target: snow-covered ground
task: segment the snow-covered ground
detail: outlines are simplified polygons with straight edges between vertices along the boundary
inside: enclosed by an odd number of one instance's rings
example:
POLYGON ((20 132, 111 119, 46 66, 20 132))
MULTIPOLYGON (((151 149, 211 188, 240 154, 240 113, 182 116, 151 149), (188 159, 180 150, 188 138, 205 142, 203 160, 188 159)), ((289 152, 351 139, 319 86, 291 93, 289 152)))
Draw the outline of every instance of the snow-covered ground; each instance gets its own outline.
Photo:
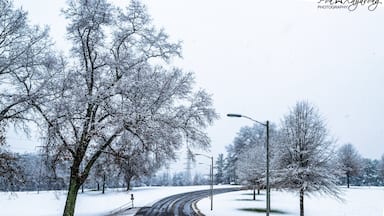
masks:
MULTIPOLYGON (((123 189, 119 190, 108 190, 104 195, 96 191, 88 191, 84 193, 79 193, 76 209, 76 215, 84 216, 93 215, 105 215, 118 208, 131 203, 130 196, 134 194, 134 203, 135 207, 149 206, 153 203, 162 198, 174 194, 197 190, 208 189, 210 186, 190 186, 186 187, 149 187, 137 188, 126 193, 123 189)), ((384 187, 354 187, 350 189, 343 189, 345 202, 322 196, 316 197, 305 197, 305 215, 312 216, 384 216, 384 187)), ((40 216, 62 215, 66 194, 64 191, 44 191, 39 193, 33 192, 0 193, 0 215, 13 216, 33 215, 40 216)), ((252 208, 265 209, 265 195, 258 195, 256 201, 252 200, 251 191, 238 191, 214 196, 214 205, 212 213, 210 210, 210 200, 206 198, 200 201, 197 206, 201 211, 207 215, 229 216, 232 215, 265 215, 265 213, 248 212, 240 209, 252 208)), ((290 216, 299 214, 299 198, 293 193, 272 191, 271 196, 271 206, 273 210, 277 210, 281 212, 280 214, 273 213, 270 215, 279 215, 290 216)))
MULTIPOLYGON (((384 216, 384 187, 353 187, 349 189, 345 188, 342 189, 344 193, 343 197, 344 201, 339 201, 326 196, 319 196, 305 197, 304 201, 305 215, 312 216, 384 216)), ((256 197, 256 201, 252 201, 252 191, 248 191, 243 191, 227 193, 214 196, 213 211, 210 211, 210 199, 206 198, 198 202, 197 206, 205 215, 241 215, 245 216, 250 215, 265 215, 265 212, 258 213, 253 211, 246 211, 240 209, 265 209, 265 195, 263 190, 263 194, 256 197)), ((271 209, 279 211, 281 213, 272 213, 269 215, 285 215, 283 216, 299 215, 299 198, 296 193, 292 193, 277 191, 271 191, 271 209)))
MULTIPOLYGON (((131 206, 131 194, 134 194, 134 206, 137 207, 149 206, 154 202, 164 197, 174 194, 197 190, 209 189, 209 186, 188 186, 184 187, 150 187, 136 188, 131 191, 127 192, 122 189, 118 190, 107 190, 105 194, 103 194, 99 191, 87 191, 78 195, 75 214, 81 216, 90 216, 105 215, 121 207, 131 206)), ((22 192, 10 193, 0 192, 0 215, 11 216, 46 216, 61 215, 63 211, 65 202, 66 195, 66 191, 43 191, 38 194, 37 192, 22 192)))

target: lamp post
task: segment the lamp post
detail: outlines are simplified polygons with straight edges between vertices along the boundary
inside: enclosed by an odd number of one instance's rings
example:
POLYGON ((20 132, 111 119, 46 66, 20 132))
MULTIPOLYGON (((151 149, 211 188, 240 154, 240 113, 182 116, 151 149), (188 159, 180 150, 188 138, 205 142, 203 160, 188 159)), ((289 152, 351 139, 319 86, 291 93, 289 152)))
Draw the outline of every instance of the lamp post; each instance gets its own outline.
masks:
POLYGON ((247 116, 239 114, 227 114, 227 117, 234 117, 241 118, 245 118, 252 121, 262 125, 266 127, 266 215, 269 216, 270 210, 270 194, 269 171, 269 121, 266 121, 266 123, 263 123, 253 119, 247 116))
POLYGON ((210 156, 203 154, 196 153, 195 155, 198 156, 203 156, 208 158, 211 159, 210 172, 210 190, 211 206, 211 212, 213 209, 213 156, 210 156))

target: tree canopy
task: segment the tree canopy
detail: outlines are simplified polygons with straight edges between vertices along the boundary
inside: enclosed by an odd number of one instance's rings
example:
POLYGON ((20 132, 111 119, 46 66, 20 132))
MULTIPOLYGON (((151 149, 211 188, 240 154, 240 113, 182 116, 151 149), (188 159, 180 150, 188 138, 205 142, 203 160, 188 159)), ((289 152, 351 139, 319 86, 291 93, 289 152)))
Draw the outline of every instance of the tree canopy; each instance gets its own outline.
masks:
POLYGON ((50 162, 70 161, 70 182, 64 215, 73 215, 78 189, 86 181, 91 169, 102 155, 107 154, 122 158, 133 153, 131 149, 137 149, 141 156, 150 157, 160 160, 169 160, 175 157, 175 150, 181 148, 186 138, 190 147, 209 148, 210 142, 205 130, 217 117, 210 95, 204 90, 195 88, 194 75, 172 66, 172 58, 181 56, 181 46, 179 42, 171 42, 164 30, 158 29, 153 25, 144 5, 138 1, 132 1, 124 8, 119 8, 113 5, 107 0, 70 0, 63 12, 68 21, 67 36, 72 45, 70 55, 65 55, 55 51, 47 30, 27 25, 25 11, 14 9, 9 1, 0 0, 0 15, 0 75, 2 80, 9 83, 9 91, 0 94, 0 121, 7 119, 27 121, 32 120, 37 123, 44 136, 44 152, 51 157, 50 162), (127 140, 121 140, 124 133, 127 140))

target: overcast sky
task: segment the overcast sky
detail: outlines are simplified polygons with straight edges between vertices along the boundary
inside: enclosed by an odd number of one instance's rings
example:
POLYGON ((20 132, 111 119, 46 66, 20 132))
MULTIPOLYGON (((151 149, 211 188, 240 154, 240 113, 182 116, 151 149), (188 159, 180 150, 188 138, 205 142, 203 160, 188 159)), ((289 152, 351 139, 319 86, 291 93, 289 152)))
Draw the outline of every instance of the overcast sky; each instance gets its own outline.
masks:
MULTIPOLYGON (((384 18, 384 5, 380 4, 375 11, 369 11, 367 5, 361 5, 353 12, 343 9, 318 9, 318 1, 302 0, 284 0, 265 1, 245 0, 235 1, 211 0, 207 1, 199 0, 144 0, 156 26, 165 28, 174 41, 183 41, 183 59, 175 61, 176 65, 196 74, 197 86, 205 89, 213 95, 215 107, 221 118, 208 130, 212 141, 212 151, 215 156, 220 152, 225 153, 225 146, 230 144, 241 126, 252 125, 248 119, 230 119, 224 116, 228 113, 240 113, 261 121, 269 120, 278 124, 280 120, 298 100, 306 100, 316 105, 325 119, 332 136, 336 138, 338 146, 347 142, 352 143, 363 156, 378 159, 384 152, 384 33, 382 25, 384 18)), ((59 10, 65 6, 65 0, 16 0, 15 4, 27 10, 32 23, 51 25, 51 33, 60 48, 65 49, 69 46, 65 43, 65 21, 59 10)), ((11 134, 10 139, 11 143, 23 140, 11 134)), ((17 151, 28 150, 29 147, 17 146, 17 151)), ((129 1, 113 0, 122 6, 129 1)))

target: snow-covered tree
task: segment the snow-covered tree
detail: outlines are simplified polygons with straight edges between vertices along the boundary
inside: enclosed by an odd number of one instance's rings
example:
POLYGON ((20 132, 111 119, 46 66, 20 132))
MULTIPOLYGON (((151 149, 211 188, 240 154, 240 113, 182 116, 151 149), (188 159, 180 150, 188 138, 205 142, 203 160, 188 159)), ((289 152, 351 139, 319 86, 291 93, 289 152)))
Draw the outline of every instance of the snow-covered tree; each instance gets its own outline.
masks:
POLYGON ((158 30, 153 26, 144 6, 138 1, 133 1, 124 9, 113 6, 106 0, 70 0, 64 13, 69 22, 67 29, 69 38, 72 42, 71 55, 60 60, 56 66, 55 75, 46 80, 45 91, 48 97, 32 99, 32 104, 42 120, 40 124, 46 132, 46 140, 45 145, 50 154, 66 158, 71 162, 70 171, 70 179, 64 215, 74 215, 78 190, 88 177, 91 169, 101 155, 111 152, 122 133, 129 133, 144 152, 156 155, 158 150, 164 151, 169 158, 183 145, 183 137, 188 137, 188 143, 193 146, 207 148, 211 143, 204 129, 218 116, 212 107, 211 97, 203 90, 193 90, 194 79, 192 73, 186 73, 169 65, 173 57, 180 57, 180 44, 169 42, 168 35, 162 30, 158 30))
POLYGON ((172 181, 172 185, 175 186, 185 186, 186 184, 186 173, 184 172, 176 172, 173 174, 172 181))
POLYGON ((24 183, 24 175, 22 167, 20 167, 19 160, 19 155, 18 155, 7 150, 7 148, 2 147, 4 148, 0 148, 0 190, 11 191, 15 191, 13 190, 19 189, 21 184, 24 183))
POLYGON ((384 154, 383 154, 380 161, 379 160, 378 170, 379 176, 381 180, 382 186, 384 183, 384 154))
POLYGON ((370 186, 379 185, 380 180, 379 179, 379 161, 377 160, 367 158, 363 158, 365 159, 362 159, 362 168, 359 180, 362 185, 370 186))
POLYGON ((255 198, 255 191, 257 187, 258 193, 261 188, 265 186, 266 168, 266 129, 263 125, 255 124, 251 127, 242 127, 234 141, 234 146, 237 151, 237 155, 236 168, 240 182, 252 186, 254 190, 254 200, 255 198))
POLYGON ((51 51, 51 43, 49 38, 47 29, 42 29, 36 26, 29 25, 27 18, 27 13, 21 9, 15 9, 11 1, 7 0, 0 0, 0 84, 0 122, 9 122, 18 123, 31 118, 25 114, 30 110, 31 106, 29 102, 30 98, 37 98, 41 96, 41 85, 38 74, 50 68, 55 61, 55 56, 51 51))
POLYGON ((1 158, 0 169, 8 167, 5 175, 0 174, 0 178, 11 180, 15 176, 22 171, 15 168, 19 167, 15 165, 16 155, 7 150, 5 143, 5 137, 7 126, 14 125, 26 129, 25 122, 31 120, 31 116, 28 115, 31 108, 30 98, 41 98, 41 92, 42 82, 39 78, 39 74, 46 70, 50 69, 55 61, 55 56, 51 51, 51 44, 48 34, 48 30, 33 26, 28 23, 27 17, 27 13, 21 9, 16 9, 13 5, 12 1, 6 0, 0 0, 0 150, 1 158))
POLYGON ((325 123, 319 113, 318 109, 313 105, 305 101, 301 101, 296 104, 282 120, 281 133, 281 142, 277 162, 276 184, 283 189, 294 191, 299 193, 300 201, 300 215, 304 216, 304 195, 313 193, 328 194, 338 197, 339 191, 336 184, 338 179, 337 170, 334 164, 336 155, 333 150, 333 143, 329 136, 325 123))
POLYGON ((200 173, 195 173, 193 177, 193 179, 192 184, 195 185, 199 185, 210 184, 210 180, 209 177, 200 173))
POLYGON ((358 175, 362 168, 362 159, 360 155, 357 150, 356 150, 352 144, 348 143, 349 144, 345 144, 339 148, 338 153, 338 162, 342 171, 346 176, 347 187, 349 188, 350 184, 350 177, 358 175))
POLYGON ((230 145, 226 147, 227 153, 227 155, 225 159, 224 170, 224 182, 228 184, 237 183, 238 177, 236 171, 236 166, 237 156, 235 155, 233 145, 230 145))
POLYGON ((23 190, 30 190, 39 191, 40 189, 40 185, 39 183, 44 179, 40 178, 41 174, 41 163, 42 165, 40 158, 35 154, 22 154, 24 155, 20 155, 18 162, 19 166, 23 167, 23 172, 25 176, 25 181, 23 185, 21 185, 20 189, 23 190))
MULTIPOLYGON (((17 167, 16 171, 17 175, 13 174, 15 181, 8 185, 12 186, 16 190, 32 191, 49 190, 61 190, 65 188, 66 180, 62 177, 61 172, 68 167, 58 167, 59 170, 56 171, 56 175, 52 172, 51 168, 46 166, 44 159, 39 155, 35 153, 29 153, 20 155, 12 153, 13 157, 12 161, 8 161, 8 164, 13 164, 12 167, 17 167)), ((11 172, 6 175, 10 176, 11 172)), ((4 188, 2 185, 0 188, 4 188)))
POLYGON ((174 157, 173 152, 169 152, 165 151, 161 148, 157 149, 157 146, 152 147, 155 149, 150 150, 145 148, 139 139, 133 135, 129 133, 124 133, 117 142, 110 146, 110 154, 115 158, 114 162, 124 178, 127 190, 131 190, 131 181, 138 178, 152 175, 166 163, 174 157))
POLYGON ((265 148, 261 145, 245 148, 243 152, 241 153, 236 166, 238 171, 238 175, 240 180, 243 184, 249 185, 253 187, 253 199, 256 200, 256 189, 258 190, 258 194, 260 193, 260 189, 265 186, 266 168, 266 152, 265 148))
POLYGON ((219 154, 216 160, 215 165, 217 166, 213 167, 216 169, 215 179, 215 183, 217 184, 221 184, 224 183, 224 169, 225 163, 224 156, 223 154, 219 154))
POLYGON ((172 181, 171 183, 171 176, 169 172, 169 170, 166 170, 168 171, 162 173, 160 176, 160 185, 164 186, 168 186, 171 185, 172 181))
MULTIPOLYGON (((238 162, 242 155, 245 151, 245 149, 249 150, 251 148, 257 145, 263 148, 265 141, 265 136, 266 132, 265 127, 255 124, 251 127, 247 126, 240 128, 240 129, 231 145, 227 146, 227 150, 228 154, 226 168, 228 173, 231 177, 231 182, 237 182, 239 175, 239 164, 238 162)), ((265 157, 260 160, 264 161, 265 157)))
POLYGON ((119 170, 117 165, 115 164, 113 155, 108 154, 102 154, 96 162, 94 166, 91 170, 90 175, 91 179, 90 179, 92 183, 96 184, 96 188, 98 192, 99 191, 101 186, 101 190, 104 195, 105 191, 105 190, 107 186, 111 186, 112 185, 107 185, 107 181, 109 183, 113 182, 111 180, 119 177, 119 170))
MULTIPOLYGON (((255 191, 258 190, 258 191, 266 185, 266 127, 257 123, 251 127, 247 126, 241 128, 234 140, 233 144, 227 147, 227 152, 231 157, 229 162, 234 164, 236 176, 242 184, 246 184, 253 187, 254 191, 254 200, 255 198, 255 191)), ((277 143, 277 130, 275 124, 270 124, 269 133, 270 158, 272 162, 275 154, 277 143)), ((270 167, 274 167, 271 162, 270 167)))

